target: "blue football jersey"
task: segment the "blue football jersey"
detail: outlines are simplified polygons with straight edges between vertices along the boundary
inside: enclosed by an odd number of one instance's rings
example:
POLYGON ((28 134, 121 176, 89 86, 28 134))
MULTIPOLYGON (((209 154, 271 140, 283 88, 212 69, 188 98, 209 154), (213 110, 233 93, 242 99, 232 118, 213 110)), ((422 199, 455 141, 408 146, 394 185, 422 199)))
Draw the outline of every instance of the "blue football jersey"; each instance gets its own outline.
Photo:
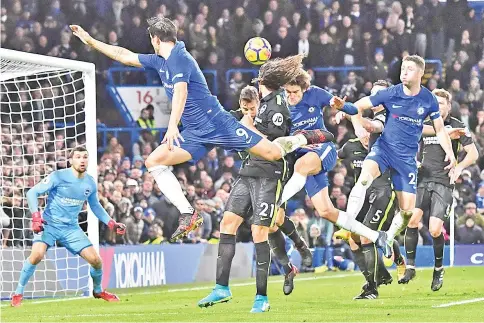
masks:
POLYGON ((46 206, 44 210, 43 217, 46 221, 48 225, 78 225, 78 215, 87 199, 93 213, 106 225, 111 219, 99 202, 97 195, 97 185, 93 177, 87 174, 82 178, 76 177, 72 169, 68 168, 53 172, 32 188, 27 193, 27 199, 29 208, 32 213, 38 211, 38 196, 48 192, 48 196, 46 206))
POLYGON ((289 107, 291 114, 292 123, 293 121, 291 132, 298 130, 310 130, 321 129, 326 130, 323 117, 323 110, 325 106, 329 106, 331 98, 334 96, 323 89, 316 86, 310 86, 304 93, 301 101, 297 105, 289 107))
POLYGON ((184 127, 191 127, 202 128, 208 124, 213 117, 223 109, 217 98, 211 94, 204 76, 196 61, 185 48, 185 43, 178 40, 170 55, 166 60, 162 57, 155 54, 139 54, 138 59, 144 68, 150 68, 156 70, 162 82, 167 95, 171 102, 173 98, 174 85, 179 82, 187 82, 188 93, 185 108, 181 120, 184 127))
POLYGON ((382 135, 378 140, 379 144, 384 146, 388 151, 397 156, 404 158, 415 158, 422 133, 424 120, 429 116, 432 121, 440 116, 438 102, 435 96, 426 88, 423 86, 417 96, 409 96, 404 93, 402 84, 398 84, 382 90, 369 97, 374 106, 383 105, 387 112, 385 126, 382 135))

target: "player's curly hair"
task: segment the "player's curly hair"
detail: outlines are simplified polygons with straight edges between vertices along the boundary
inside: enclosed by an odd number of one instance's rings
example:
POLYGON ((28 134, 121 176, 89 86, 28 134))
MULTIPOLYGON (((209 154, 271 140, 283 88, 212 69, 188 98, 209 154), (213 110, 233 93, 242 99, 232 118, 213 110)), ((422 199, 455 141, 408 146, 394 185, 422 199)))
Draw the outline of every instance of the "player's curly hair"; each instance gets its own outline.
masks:
POLYGON ((297 77, 302 67, 303 53, 298 55, 291 56, 284 58, 279 58, 270 60, 266 63, 260 68, 258 77, 257 81, 271 90, 277 90, 287 83, 291 81, 297 77))
POLYGON ((157 36, 161 42, 177 42, 177 28, 175 24, 170 19, 166 18, 154 17, 150 17, 152 18, 147 19, 148 26, 147 30, 151 37, 157 36))
POLYGON ((308 89, 311 84, 311 75, 305 70, 301 68, 297 76, 292 80, 285 84, 289 85, 298 86, 304 91, 308 89))

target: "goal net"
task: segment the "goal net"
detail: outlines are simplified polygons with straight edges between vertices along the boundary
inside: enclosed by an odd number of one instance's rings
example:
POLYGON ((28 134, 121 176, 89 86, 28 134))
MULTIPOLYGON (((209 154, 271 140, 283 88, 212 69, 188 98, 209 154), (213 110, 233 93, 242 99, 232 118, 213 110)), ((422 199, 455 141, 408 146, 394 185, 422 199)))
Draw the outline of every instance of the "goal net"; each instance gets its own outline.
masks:
MULTIPOLYGON (((95 72, 93 64, 31 54, 4 49, 0 49, 1 66, 0 83, 0 150, 0 227, 2 242, 0 267, 1 299, 9 298, 15 290, 23 263, 32 248, 33 233, 30 229, 31 214, 28 207, 25 195, 28 190, 54 170, 66 168, 68 155, 71 148, 77 145, 86 145, 92 159, 87 172, 96 178, 96 161, 95 72)), ((35 273, 26 287, 24 297, 35 297, 75 295, 84 295, 92 291, 88 264, 80 257, 71 255, 61 244, 49 249, 43 261, 38 265, 35 273)), ((79 215, 79 224, 87 233, 93 245, 98 248, 98 219, 85 208, 79 215)), ((45 204, 45 196, 39 198, 39 205, 43 208, 45 204)))

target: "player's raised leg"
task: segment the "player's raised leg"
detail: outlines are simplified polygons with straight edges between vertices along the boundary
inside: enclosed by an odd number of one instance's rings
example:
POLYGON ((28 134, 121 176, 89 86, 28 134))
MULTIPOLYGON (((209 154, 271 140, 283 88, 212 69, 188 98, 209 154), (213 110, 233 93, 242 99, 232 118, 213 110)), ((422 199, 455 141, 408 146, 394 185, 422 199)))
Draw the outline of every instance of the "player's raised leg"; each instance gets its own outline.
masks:
POLYGON ((93 294, 94 298, 98 298, 110 302, 118 302, 119 300, 118 296, 105 290, 103 290, 101 285, 103 272, 102 269, 102 261, 99 255, 96 251, 93 246, 90 246, 85 248, 80 252, 80 256, 86 260, 89 264, 91 266, 90 271, 90 275, 93 281, 93 294))
MULTIPOLYGON (((391 243, 393 244, 393 238, 403 230, 407 225, 412 217, 415 207, 416 198, 416 194, 414 193, 402 191, 396 191, 396 192, 400 210, 394 217, 389 229, 387 232, 389 239, 391 239, 391 243)), ((394 188, 399 185, 394 182, 394 188)))
POLYGON ((19 281, 16 288, 15 293, 12 297, 11 306, 16 307, 20 306, 23 298, 24 290, 29 280, 35 272, 37 264, 43 259, 49 245, 41 241, 39 241, 33 244, 31 253, 29 257, 25 260, 21 271, 19 281))
POLYGON ((327 186, 316 193, 308 191, 308 195, 310 195, 313 203, 320 216, 330 221, 340 227, 360 236, 367 237, 370 241, 374 242, 377 247, 380 248, 387 257, 391 257, 392 253, 391 247, 387 243, 386 239, 388 238, 386 233, 372 230, 356 220, 351 218, 343 211, 336 209, 333 205, 329 197, 327 186))
MULTIPOLYGON (((367 190, 371 185, 374 179, 381 175, 382 171, 378 161, 367 158, 364 162, 362 168, 361 173, 357 181, 351 191, 348 199, 347 208, 346 212, 350 218, 355 219, 362 208, 365 200, 367 190)), ((378 158, 378 155, 373 155, 373 158, 378 158)), ((372 153, 370 152, 370 158, 372 153)), ((377 152, 373 152, 374 154, 377 152)))
POLYGON ((281 205, 285 203, 302 189, 303 189, 307 181, 307 177, 310 175, 316 175, 322 171, 322 161, 327 155, 332 148, 332 147, 329 143, 326 149, 328 149, 328 153, 321 159, 317 152, 311 151, 305 154, 296 161, 294 168, 294 173, 285 186, 282 195, 279 205, 281 205))
POLYGON ((178 227, 171 237, 172 241, 178 240, 199 226, 203 223, 203 219, 194 209, 185 196, 179 182, 176 177, 170 169, 171 166, 187 162, 193 158, 192 154, 201 155, 206 151, 205 147, 199 143, 185 142, 182 148, 175 146, 171 151, 167 144, 163 144, 156 148, 148 157, 145 162, 147 169, 153 176, 161 191, 177 208, 181 214, 178 227))

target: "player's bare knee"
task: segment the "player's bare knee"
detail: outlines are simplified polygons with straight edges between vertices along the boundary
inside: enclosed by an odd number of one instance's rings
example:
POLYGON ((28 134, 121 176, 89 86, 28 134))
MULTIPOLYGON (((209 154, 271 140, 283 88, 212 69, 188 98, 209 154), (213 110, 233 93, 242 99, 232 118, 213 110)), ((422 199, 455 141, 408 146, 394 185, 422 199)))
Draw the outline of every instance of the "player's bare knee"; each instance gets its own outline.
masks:
POLYGON ((418 224, 420 221, 421 220, 414 217, 411 217, 411 218, 407 225, 408 228, 417 228, 418 226, 418 224))
POLYGON ((327 219, 333 222, 335 222, 338 216, 338 210, 331 205, 332 206, 325 207, 317 210, 321 218, 327 219))
POLYGON ((429 229, 429 231, 431 235, 433 238, 437 238, 441 235, 442 231, 442 227, 441 226, 439 227, 432 227, 432 225, 429 229))
POLYGON ((403 210, 402 209, 401 214, 404 219, 411 219, 413 214, 413 210, 403 210))
POLYGON ((277 144, 273 144, 270 149, 268 149, 264 158, 265 159, 269 161, 276 161, 282 158, 281 151, 276 145, 277 144))
POLYGON ((220 223, 220 231, 221 233, 230 234, 235 234, 238 228, 237 222, 233 215, 229 214, 231 215, 224 214, 224 215, 221 222, 220 223))
POLYGON ((160 158, 160 156, 155 156, 153 153, 149 155, 145 161, 145 165, 147 169, 163 164, 163 158, 160 158))
POLYGON ((373 242, 367 238, 362 236, 361 238, 360 236, 360 240, 362 245, 365 244, 369 244, 373 242))
POLYGON ((252 225, 252 229, 251 227, 253 239, 254 243, 258 243, 260 242, 267 241, 268 239, 269 227, 262 226, 256 225, 252 225))
POLYGON ((102 267, 102 261, 100 257, 98 256, 96 257, 90 261, 90 265, 94 268, 97 269, 101 269, 102 267))
POLYGON ((303 160, 305 158, 301 158, 300 160, 299 158, 295 164, 294 169, 295 172, 300 174, 306 176, 309 174, 309 168, 310 166, 307 161, 303 160))
POLYGON ((358 183, 363 186, 365 187, 369 187, 372 183, 374 178, 373 177, 370 173, 366 172, 365 172, 361 174, 357 182, 358 183))
POLYGON ((32 265, 36 265, 40 263, 44 257, 45 256, 41 253, 37 252, 32 252, 30 256, 29 255, 29 260, 32 265))

